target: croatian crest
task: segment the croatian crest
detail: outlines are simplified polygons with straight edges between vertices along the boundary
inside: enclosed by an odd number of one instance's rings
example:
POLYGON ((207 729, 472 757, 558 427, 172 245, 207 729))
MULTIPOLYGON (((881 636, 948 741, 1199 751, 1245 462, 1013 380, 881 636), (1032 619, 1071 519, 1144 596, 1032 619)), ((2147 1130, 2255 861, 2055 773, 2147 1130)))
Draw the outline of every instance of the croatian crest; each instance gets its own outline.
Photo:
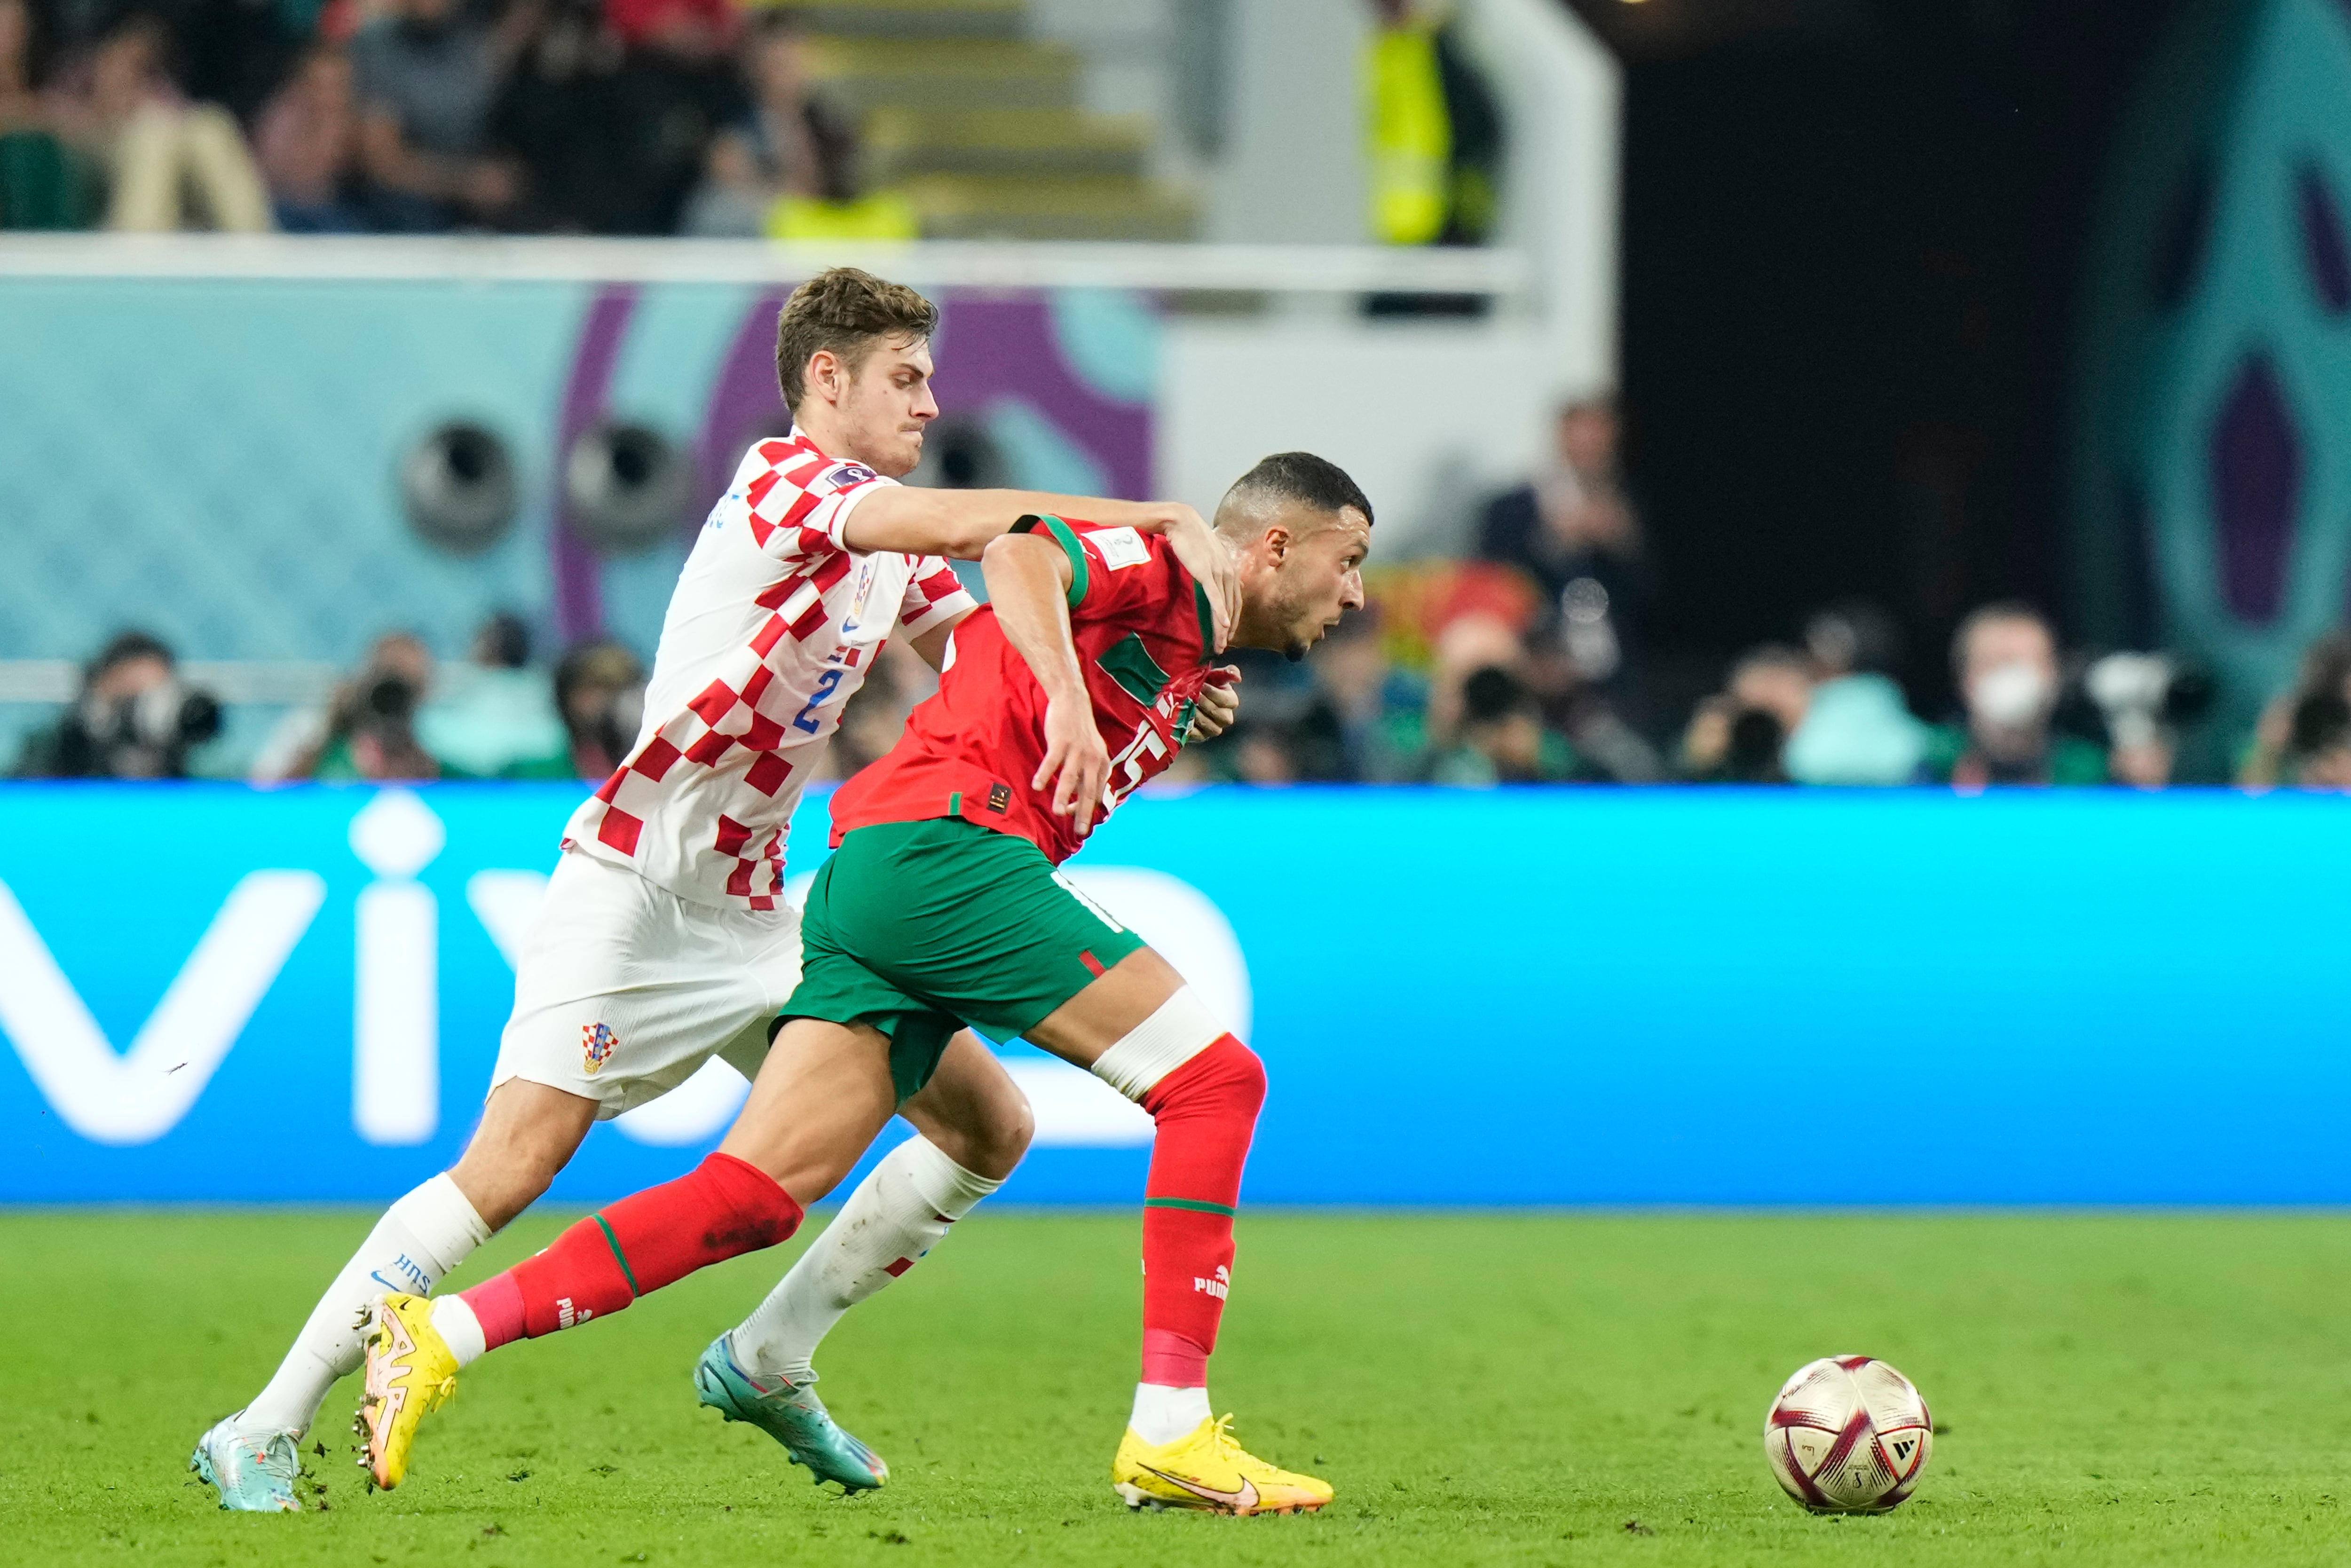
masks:
POLYGON ((619 1037, 603 1022, 583 1026, 583 1053, 585 1073, 593 1077, 611 1057, 619 1043, 619 1037))

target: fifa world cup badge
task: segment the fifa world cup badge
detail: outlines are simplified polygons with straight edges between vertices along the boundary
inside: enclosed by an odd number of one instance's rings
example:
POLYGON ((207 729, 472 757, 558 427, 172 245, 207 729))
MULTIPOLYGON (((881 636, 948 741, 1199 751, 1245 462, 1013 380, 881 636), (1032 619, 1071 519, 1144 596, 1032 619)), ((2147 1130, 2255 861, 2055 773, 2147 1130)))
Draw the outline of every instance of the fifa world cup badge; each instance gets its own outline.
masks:
POLYGON ((586 1074, 593 1077, 611 1055, 619 1041, 616 1034, 605 1023, 599 1022, 583 1027, 583 1052, 586 1074))

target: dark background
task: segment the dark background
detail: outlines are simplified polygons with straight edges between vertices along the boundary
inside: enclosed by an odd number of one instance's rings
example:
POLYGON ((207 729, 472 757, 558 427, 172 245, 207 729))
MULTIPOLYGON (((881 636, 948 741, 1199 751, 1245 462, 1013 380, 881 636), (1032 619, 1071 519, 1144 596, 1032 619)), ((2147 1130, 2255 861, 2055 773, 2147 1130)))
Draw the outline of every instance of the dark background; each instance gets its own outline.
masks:
POLYGON ((1907 633, 1897 673, 1928 717, 1949 702, 1946 642, 1965 611, 1993 597, 2023 596, 2067 622, 2064 418, 2089 225, 2134 84, 2179 0, 1571 0, 1625 61, 1623 363, 1628 467, 1664 579, 1651 632, 1665 685, 1710 685, 1727 656, 1761 640, 1796 640, 1808 612, 1836 598, 1863 595, 1890 610, 1907 633))

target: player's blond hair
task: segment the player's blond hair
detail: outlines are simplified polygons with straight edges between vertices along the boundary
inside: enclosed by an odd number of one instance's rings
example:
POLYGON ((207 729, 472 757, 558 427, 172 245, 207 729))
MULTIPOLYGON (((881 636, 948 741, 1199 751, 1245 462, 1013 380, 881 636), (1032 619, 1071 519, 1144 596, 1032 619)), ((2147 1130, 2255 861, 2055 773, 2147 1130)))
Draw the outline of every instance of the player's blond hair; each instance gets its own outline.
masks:
POLYGON ((787 407, 796 411, 806 391, 806 367, 815 352, 827 350, 841 359, 852 373, 875 344, 889 339, 927 340, 937 329, 937 307, 912 287, 884 280, 855 267, 842 267, 826 270, 799 286, 786 300, 778 319, 776 358, 780 390, 787 407))

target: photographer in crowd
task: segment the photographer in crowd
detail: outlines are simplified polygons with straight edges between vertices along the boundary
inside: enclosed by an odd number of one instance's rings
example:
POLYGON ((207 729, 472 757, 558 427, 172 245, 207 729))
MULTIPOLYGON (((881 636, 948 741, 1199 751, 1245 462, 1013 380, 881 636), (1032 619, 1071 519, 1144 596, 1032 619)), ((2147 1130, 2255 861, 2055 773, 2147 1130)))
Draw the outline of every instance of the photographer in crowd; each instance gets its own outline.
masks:
POLYGON ((1953 672, 1965 713, 1961 722, 1938 727, 1930 734, 1920 781, 1949 783, 1967 790, 1995 785, 2100 785, 2109 780, 2105 754, 2095 743, 2057 731, 2053 723, 2062 689, 2054 635, 2045 616, 2022 601, 2004 601, 1980 607, 1966 617, 1953 637, 1953 672))
POLYGON ((1791 781, 1784 757, 1790 738, 1804 725, 1813 699, 1813 669, 1803 655, 1782 644, 1764 644, 1744 653, 1733 667, 1723 691, 1698 703, 1684 736, 1681 749, 1681 774, 1691 782, 1779 784, 1791 781))
POLYGON ((433 686, 434 659, 421 639, 413 633, 399 631, 377 638, 358 672, 337 685, 324 707, 301 708, 284 716, 264 745, 251 769, 252 782, 266 785, 309 779, 330 782, 423 780, 441 777, 444 769, 416 740, 414 727, 418 707, 433 686))
POLYGON ((211 695, 181 683, 172 653, 166 644, 144 632, 128 631, 116 635, 85 670, 79 695, 55 726, 32 737, 26 746, 16 770, 20 777, 58 779, 164 779, 185 778, 190 751, 220 733, 222 711, 211 695))

